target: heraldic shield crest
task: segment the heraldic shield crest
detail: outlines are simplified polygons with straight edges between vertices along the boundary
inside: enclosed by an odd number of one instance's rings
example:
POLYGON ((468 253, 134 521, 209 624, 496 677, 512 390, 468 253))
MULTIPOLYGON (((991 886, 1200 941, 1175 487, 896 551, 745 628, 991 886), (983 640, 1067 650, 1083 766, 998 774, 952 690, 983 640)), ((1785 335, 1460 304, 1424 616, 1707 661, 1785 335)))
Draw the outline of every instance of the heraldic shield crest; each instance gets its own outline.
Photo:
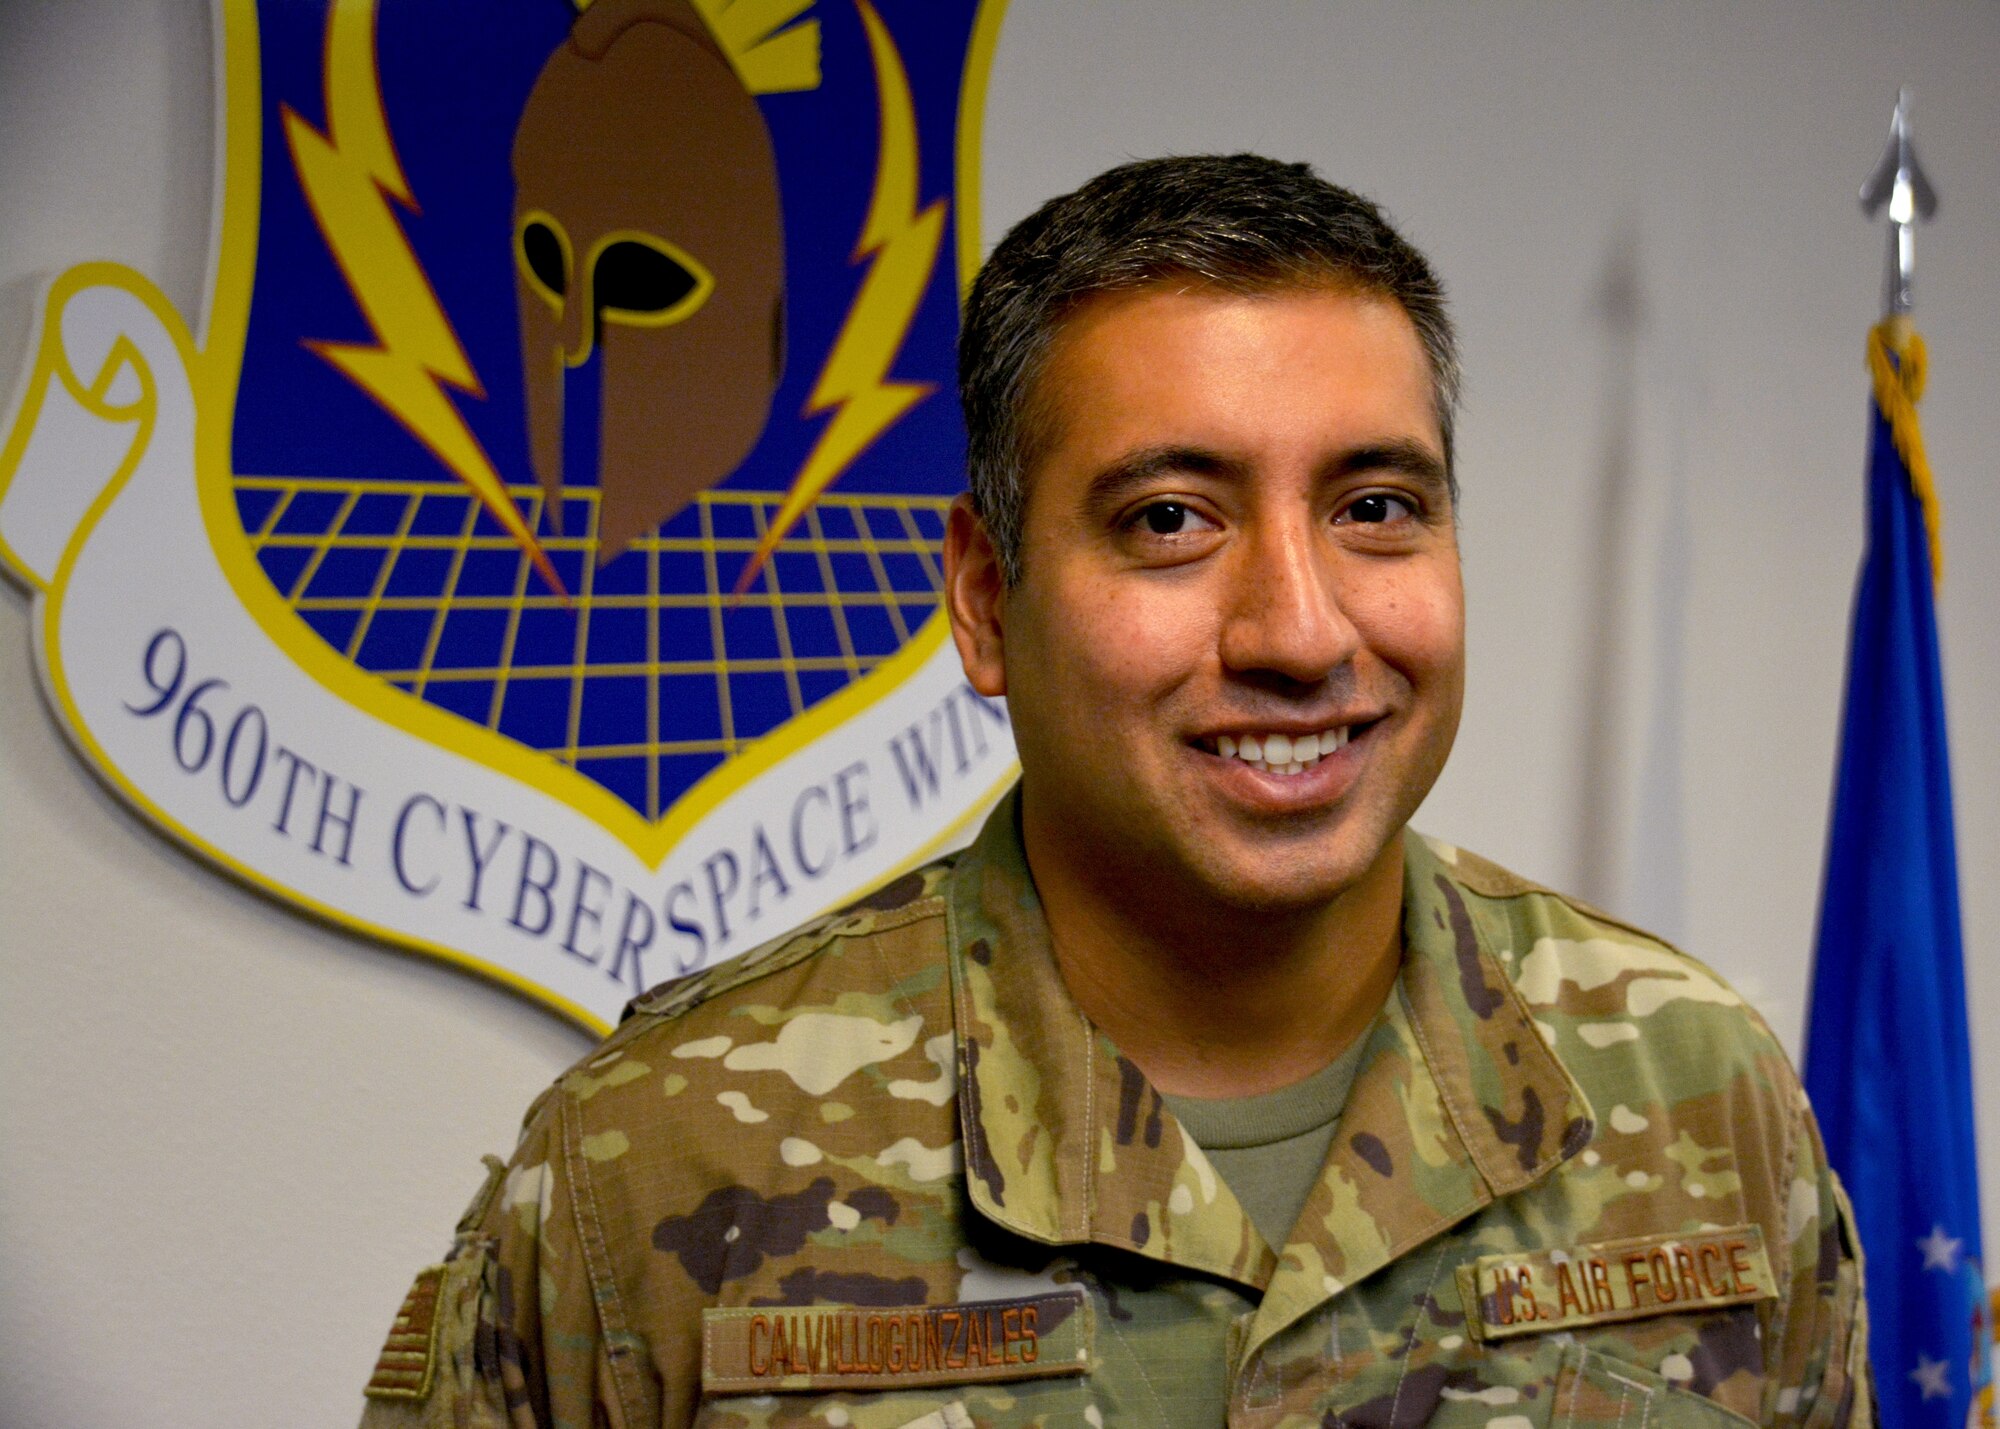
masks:
POLYGON ((945 509, 963 484, 964 437, 952 386, 959 297, 978 260, 977 168, 984 79, 1001 18, 991 0, 501 0, 476 7, 408 0, 221 4, 224 110, 210 294, 194 331, 137 272, 87 262, 52 280, 0 456, 0 558, 36 595, 37 649, 53 710, 88 763, 162 828, 240 877, 338 922, 475 967, 599 1028, 644 986, 737 954, 963 839, 1015 769, 1005 710, 965 686, 939 610, 945 509))

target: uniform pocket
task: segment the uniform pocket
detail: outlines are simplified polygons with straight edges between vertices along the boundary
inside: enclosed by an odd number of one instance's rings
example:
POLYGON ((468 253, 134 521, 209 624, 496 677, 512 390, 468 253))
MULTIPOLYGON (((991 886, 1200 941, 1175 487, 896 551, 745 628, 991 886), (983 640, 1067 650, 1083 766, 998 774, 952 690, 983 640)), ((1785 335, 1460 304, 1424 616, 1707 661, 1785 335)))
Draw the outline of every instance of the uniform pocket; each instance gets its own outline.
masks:
POLYGON ((1549 1429, 1583 1429, 1587 1426, 1616 1425, 1626 1429, 1726 1429, 1754 1423, 1705 1397, 1680 1387, 1656 1373, 1576 1343, 1563 1347, 1552 1403, 1549 1429))
POLYGON ((1086 1385, 1082 1380, 1025 1382, 1009 1393, 1001 1386, 970 1386, 962 1393, 940 1389, 925 1393, 851 1394, 823 1395, 792 1393, 704 1398, 694 1417, 692 1429, 825 1429, 830 1423, 854 1429, 1030 1429, 1030 1425, 1083 1424, 1090 1402, 1086 1385))
POLYGON ((910 1421, 899 1429, 975 1429, 975 1422, 961 1401, 954 1400, 936 1410, 910 1421))

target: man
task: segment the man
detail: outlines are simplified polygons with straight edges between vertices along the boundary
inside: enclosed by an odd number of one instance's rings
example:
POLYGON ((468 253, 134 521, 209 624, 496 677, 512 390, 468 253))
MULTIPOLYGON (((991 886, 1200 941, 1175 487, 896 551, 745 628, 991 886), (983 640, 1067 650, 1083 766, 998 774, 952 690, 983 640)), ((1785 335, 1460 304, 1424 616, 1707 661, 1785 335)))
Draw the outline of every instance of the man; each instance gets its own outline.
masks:
POLYGON ((1842 1424, 1870 1419, 1855 1242, 1796 1078, 1764 1025, 1704 967, 1637 931, 1404 827, 1443 766, 1461 709, 1463 626, 1450 434, 1458 372, 1439 284, 1372 205, 1297 167, 1244 155, 1131 163, 1044 207, 999 244, 970 295, 960 358, 973 479, 947 530, 947 606, 970 683, 1009 704, 1024 775, 971 847, 781 941, 638 1000, 621 1029, 536 1104, 510 1168, 495 1162, 446 1263, 421 1275, 372 1383, 369 1423, 545 1425, 1243 1425, 1842 1424))

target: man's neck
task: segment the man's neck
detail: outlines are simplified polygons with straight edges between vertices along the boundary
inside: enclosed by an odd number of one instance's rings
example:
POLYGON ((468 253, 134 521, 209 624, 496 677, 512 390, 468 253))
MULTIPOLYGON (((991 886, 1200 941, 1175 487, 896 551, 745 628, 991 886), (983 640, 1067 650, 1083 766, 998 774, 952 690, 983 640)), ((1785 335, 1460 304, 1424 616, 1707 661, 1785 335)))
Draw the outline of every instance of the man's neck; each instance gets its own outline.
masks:
POLYGON ((1298 912, 1260 913, 1175 900, 1166 907, 1158 887, 1121 889, 1116 881, 1087 875, 1080 860, 1065 857, 1024 820, 1024 841, 1061 975, 1080 1008, 1163 1093, 1207 1098, 1249 1096, 1287 1086, 1321 1069, 1367 1030, 1393 987, 1400 963, 1403 856, 1399 837, 1353 885, 1326 904, 1298 912))

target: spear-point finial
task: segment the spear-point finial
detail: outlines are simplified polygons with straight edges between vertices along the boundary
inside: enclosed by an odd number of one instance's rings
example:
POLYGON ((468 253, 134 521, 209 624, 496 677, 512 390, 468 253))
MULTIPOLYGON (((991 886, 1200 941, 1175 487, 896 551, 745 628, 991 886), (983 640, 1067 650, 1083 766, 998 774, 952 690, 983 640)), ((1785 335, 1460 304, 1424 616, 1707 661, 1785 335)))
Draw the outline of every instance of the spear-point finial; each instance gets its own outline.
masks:
POLYGON ((1863 212, 1872 219, 1886 207, 1889 226, 1889 249, 1885 290, 1885 316, 1907 316, 1912 310, 1915 224, 1930 220, 1937 210, 1936 194, 1917 161, 1911 134, 1909 90, 1901 89, 1892 119, 1890 141, 1880 162, 1859 193, 1863 212))

